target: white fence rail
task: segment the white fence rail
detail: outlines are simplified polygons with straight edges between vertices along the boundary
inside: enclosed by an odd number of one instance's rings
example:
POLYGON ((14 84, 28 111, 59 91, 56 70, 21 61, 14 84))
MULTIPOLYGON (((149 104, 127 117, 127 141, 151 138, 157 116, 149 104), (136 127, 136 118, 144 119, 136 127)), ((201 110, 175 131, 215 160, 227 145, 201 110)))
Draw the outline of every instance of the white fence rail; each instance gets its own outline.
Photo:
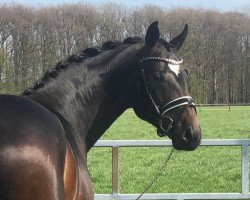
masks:
MULTIPOLYGON (((249 186, 249 154, 248 150, 250 145, 250 139, 216 139, 206 140, 204 139, 201 144, 201 146, 241 146, 241 164, 242 184, 241 193, 151 193, 153 194, 146 193, 140 198, 141 200, 146 199, 154 200, 159 199, 170 199, 174 200, 195 199, 244 199, 250 199, 249 186)), ((105 140, 101 140, 96 143, 96 147, 112 147, 112 194, 95 194, 95 200, 134 200, 141 194, 120 194, 119 191, 119 150, 118 152, 119 147, 161 147, 172 146, 171 141, 167 140, 105 140)))

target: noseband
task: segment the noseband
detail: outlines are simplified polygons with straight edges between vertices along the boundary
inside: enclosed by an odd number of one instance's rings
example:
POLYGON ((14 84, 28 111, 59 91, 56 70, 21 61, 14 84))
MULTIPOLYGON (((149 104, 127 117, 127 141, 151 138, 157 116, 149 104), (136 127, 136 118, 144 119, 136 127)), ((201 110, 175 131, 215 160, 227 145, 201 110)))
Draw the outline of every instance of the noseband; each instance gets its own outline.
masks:
POLYGON ((141 60, 142 66, 141 71, 143 79, 143 81, 146 92, 150 99, 155 109, 158 114, 159 119, 158 120, 158 127, 161 131, 156 133, 161 137, 166 136, 172 127, 173 121, 173 119, 168 116, 166 116, 167 113, 172 110, 181 106, 185 106, 192 107, 194 108, 196 113, 196 108, 194 102, 194 101, 191 96, 184 96, 173 100, 160 107, 156 103, 153 98, 152 94, 150 92, 149 84, 146 78, 144 67, 144 63, 147 61, 151 60, 163 62, 170 63, 173 65, 178 65, 182 63, 184 61, 177 61, 170 59, 158 57, 146 57, 141 60), (163 126, 163 119, 167 119, 170 122, 166 130, 163 126))

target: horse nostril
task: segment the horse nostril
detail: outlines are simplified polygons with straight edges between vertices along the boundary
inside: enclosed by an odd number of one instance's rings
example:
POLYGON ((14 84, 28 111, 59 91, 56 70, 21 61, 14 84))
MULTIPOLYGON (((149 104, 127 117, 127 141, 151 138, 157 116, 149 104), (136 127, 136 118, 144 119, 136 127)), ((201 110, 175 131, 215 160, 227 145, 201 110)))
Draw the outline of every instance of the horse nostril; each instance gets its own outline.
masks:
POLYGON ((186 142, 187 142, 193 139, 193 129, 190 127, 188 127, 185 132, 183 138, 186 142))

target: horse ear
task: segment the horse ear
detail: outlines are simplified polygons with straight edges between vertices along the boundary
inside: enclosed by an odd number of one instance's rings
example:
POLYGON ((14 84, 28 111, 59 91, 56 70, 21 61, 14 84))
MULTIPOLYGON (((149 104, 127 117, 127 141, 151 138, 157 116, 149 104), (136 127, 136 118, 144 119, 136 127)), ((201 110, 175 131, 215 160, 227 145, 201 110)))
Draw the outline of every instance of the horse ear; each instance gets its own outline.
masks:
POLYGON ((145 39, 146 46, 150 48, 153 48, 158 41, 160 36, 159 30, 158 27, 158 21, 156 21, 152 23, 148 28, 145 39))
POLYGON ((170 44, 174 46, 178 52, 179 48, 180 49, 183 44, 183 43, 185 40, 187 36, 188 30, 188 25, 186 24, 182 32, 177 36, 170 41, 170 44))

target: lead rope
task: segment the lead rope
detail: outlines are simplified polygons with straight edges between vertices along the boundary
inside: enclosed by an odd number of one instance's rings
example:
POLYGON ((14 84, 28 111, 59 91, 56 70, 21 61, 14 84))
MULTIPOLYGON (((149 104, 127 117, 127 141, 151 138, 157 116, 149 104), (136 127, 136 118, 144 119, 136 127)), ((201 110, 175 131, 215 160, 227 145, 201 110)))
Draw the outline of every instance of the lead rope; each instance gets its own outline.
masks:
POLYGON ((153 186, 156 182, 160 176, 160 174, 161 176, 163 172, 167 165, 169 161, 172 156, 172 155, 175 150, 176 149, 172 148, 167 158, 161 167, 155 175, 153 179, 148 185, 145 189, 136 199, 137 200, 138 200, 153 186))

